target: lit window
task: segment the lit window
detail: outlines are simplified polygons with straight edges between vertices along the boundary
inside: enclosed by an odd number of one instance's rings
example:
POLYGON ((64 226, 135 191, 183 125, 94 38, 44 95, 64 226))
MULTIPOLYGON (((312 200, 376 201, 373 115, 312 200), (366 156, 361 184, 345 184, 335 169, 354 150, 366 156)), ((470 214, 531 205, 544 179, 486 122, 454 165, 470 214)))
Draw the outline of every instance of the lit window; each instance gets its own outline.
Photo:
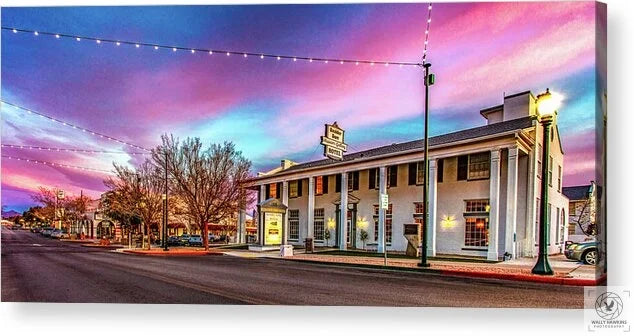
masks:
POLYGON ((322 195, 323 193, 323 176, 318 176, 316 177, 315 178, 315 194, 318 195, 322 195))
POLYGON ((292 181, 290 182, 289 183, 289 197, 291 198, 295 198, 299 196, 298 193, 298 185, 299 181, 292 181))
POLYGON ((488 247, 488 231, 489 227, 488 218, 478 217, 467 217, 465 220, 465 246, 474 247, 488 247))
POLYGON ((489 199, 480 199, 478 200, 465 200, 465 237, 464 244, 468 247, 488 247, 488 242, 489 216, 488 217, 489 203, 489 199))
POLYGON ((278 198, 277 189, 277 184, 275 183, 271 183, 269 189, 269 197, 272 198, 278 198))

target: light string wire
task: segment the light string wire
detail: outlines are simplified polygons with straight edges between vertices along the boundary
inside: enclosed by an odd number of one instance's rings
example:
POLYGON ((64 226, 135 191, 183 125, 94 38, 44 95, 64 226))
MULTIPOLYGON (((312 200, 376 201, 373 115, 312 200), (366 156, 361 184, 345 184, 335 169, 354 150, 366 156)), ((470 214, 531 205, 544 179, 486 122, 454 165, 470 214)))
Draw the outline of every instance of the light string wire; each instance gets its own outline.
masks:
POLYGON ((50 147, 27 145, 3 144, 2 143, 2 147, 17 149, 32 150, 46 151, 67 152, 85 153, 98 154, 118 154, 141 155, 149 155, 150 153, 118 151, 99 150, 85 149, 66 148, 50 147))
POLYGON ((90 171, 110 174, 114 173, 111 171, 100 169, 85 167, 58 163, 40 160, 37 160, 25 158, 6 155, 2 155, 2 158, 10 159, 29 163, 34 164, 38 164, 45 165, 53 167, 70 168, 85 171, 90 171))
POLYGON ((422 62, 424 65, 426 63, 428 48, 430 30, 431 22, 432 7, 432 3, 429 3, 428 8, 428 18, 427 18, 425 34, 424 45, 423 53, 422 62))
POLYGON ((224 54, 228 56, 234 55, 245 58, 250 57, 258 57, 261 59, 268 58, 268 59, 300 61, 329 63, 350 64, 368 64, 372 66, 376 64, 381 64, 385 66, 392 65, 396 65, 400 67, 407 66, 414 66, 419 67, 423 65, 415 62, 404 62, 384 60, 351 59, 345 58, 332 58, 316 57, 300 56, 280 54, 262 53, 247 51, 226 50, 216 49, 194 48, 172 45, 158 44, 145 42, 124 40, 116 40, 112 39, 78 35, 42 31, 13 27, 2 26, 1 29, 15 33, 28 33, 37 36, 52 36, 57 39, 63 38, 76 40, 78 42, 87 40, 92 41, 99 45, 108 43, 117 46, 125 45, 132 46, 136 48, 147 47, 159 50, 185 51, 193 54, 197 52, 206 53, 210 55, 219 54, 224 54))
POLYGON ((5 104, 26 112, 29 114, 33 114, 57 123, 98 137, 112 141, 145 151, 151 152, 151 150, 107 135, 78 126, 44 114, 3 100, 0 100, 1 104, 5 104))

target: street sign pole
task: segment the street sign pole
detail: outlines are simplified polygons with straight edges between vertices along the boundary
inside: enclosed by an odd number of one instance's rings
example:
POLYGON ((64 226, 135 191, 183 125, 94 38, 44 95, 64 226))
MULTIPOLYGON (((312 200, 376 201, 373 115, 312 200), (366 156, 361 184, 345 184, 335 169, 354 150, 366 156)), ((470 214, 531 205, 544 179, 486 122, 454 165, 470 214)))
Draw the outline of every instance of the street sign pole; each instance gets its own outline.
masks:
MULTIPOLYGON (((387 266, 388 263, 387 258, 387 242, 386 235, 387 237, 386 224, 386 220, 383 220, 383 233, 384 231, 383 238, 384 260, 384 266, 387 266)), ((389 204, 388 194, 381 194, 381 207, 382 211, 387 211, 389 204)))

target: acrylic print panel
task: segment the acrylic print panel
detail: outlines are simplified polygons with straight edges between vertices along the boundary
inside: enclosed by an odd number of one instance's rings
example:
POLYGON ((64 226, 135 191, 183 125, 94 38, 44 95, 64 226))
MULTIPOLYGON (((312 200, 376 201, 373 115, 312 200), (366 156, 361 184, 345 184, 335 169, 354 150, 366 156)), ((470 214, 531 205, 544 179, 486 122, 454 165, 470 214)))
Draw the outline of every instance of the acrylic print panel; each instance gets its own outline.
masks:
POLYGON ((605 283, 605 234, 606 6, 596 2, 459 3, 93 7, 2 7, 2 302, 149 303, 582 308, 583 286, 605 283), (333 137, 327 125, 336 125, 341 136, 333 137))

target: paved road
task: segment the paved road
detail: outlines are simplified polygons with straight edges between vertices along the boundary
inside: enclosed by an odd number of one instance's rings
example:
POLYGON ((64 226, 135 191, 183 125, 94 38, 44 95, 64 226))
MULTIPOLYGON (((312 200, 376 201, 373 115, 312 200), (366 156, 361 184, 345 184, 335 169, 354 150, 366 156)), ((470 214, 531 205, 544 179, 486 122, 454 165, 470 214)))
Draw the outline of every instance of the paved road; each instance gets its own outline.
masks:
POLYGON ((477 307, 542 307, 581 308, 583 304, 583 291, 581 287, 519 283, 500 280, 475 280, 435 275, 335 267, 260 258, 241 258, 226 256, 182 257, 153 257, 128 255, 45 238, 27 231, 12 231, 2 228, 1 251, 1 301, 125 303, 259 304, 306 305, 426 306, 477 307))

